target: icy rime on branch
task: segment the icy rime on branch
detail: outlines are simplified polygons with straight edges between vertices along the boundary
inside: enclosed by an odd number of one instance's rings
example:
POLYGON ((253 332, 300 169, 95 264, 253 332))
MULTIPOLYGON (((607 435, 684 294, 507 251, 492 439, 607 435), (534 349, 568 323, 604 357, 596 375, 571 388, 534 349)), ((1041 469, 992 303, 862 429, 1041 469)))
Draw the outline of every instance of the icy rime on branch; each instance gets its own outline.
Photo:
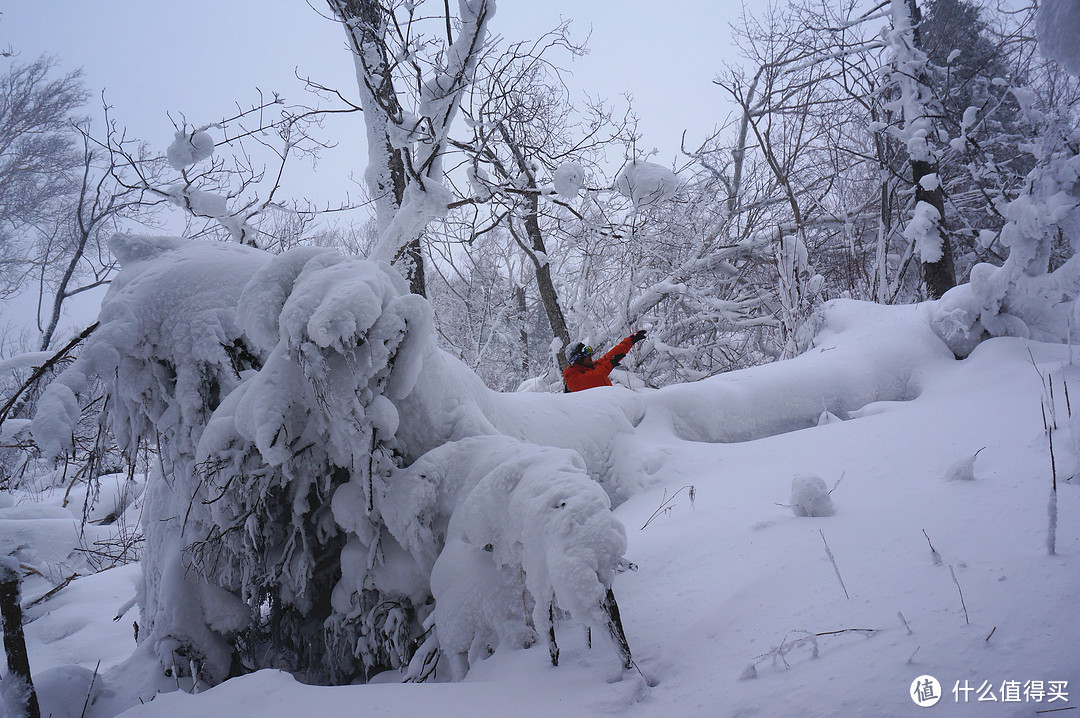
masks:
MULTIPOLYGON (((385 668, 404 667, 417 654, 410 675, 422 678, 441 654, 440 669, 459 679, 473 662, 501 646, 527 646, 547 633, 552 604, 592 627, 608 624, 610 585, 625 548, 625 531, 611 515, 608 495, 589 475, 605 478, 583 439, 577 449, 536 446, 529 421, 514 401, 569 401, 558 396, 503 397, 487 390, 475 375, 435 347, 429 307, 388 264, 349 259, 329 250, 302 247, 275 257, 248 247, 164 238, 116 237, 111 247, 123 265, 102 306, 100 325, 76 363, 51 385, 31 429, 39 444, 62 452, 71 436, 70 404, 88 376, 97 375, 109 384, 109 423, 128 452, 147 440, 160 446, 160 473, 149 481, 144 519, 147 540, 141 601, 147 641, 165 669, 211 684, 248 669, 277 666, 325 683, 348 683, 385 668)), ((586 416, 570 436, 584 435, 586 425, 630 426, 614 413, 600 421, 586 416)))

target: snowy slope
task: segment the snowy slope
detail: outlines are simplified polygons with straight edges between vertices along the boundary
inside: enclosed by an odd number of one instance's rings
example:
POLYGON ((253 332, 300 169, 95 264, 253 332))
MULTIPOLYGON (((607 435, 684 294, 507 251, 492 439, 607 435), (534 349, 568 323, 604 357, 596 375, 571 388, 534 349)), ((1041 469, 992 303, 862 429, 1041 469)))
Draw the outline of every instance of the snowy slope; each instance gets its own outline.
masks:
MULTIPOLYGON (((1026 715, 1080 703, 1080 626, 1074 614, 1080 583, 1080 488, 1064 482, 1076 463, 1062 379, 1080 387, 1080 368, 1069 365, 1069 348, 1005 338, 986 341, 967 359, 956 362, 927 328, 924 308, 833 305, 815 348, 801 358, 642 395, 645 417, 611 446, 614 464, 628 486, 645 485, 614 511, 629 533, 628 556, 639 568, 616 577, 614 588, 640 672, 622 674, 605 640, 587 649, 583 629, 567 619, 557 626, 563 660, 553 668, 542 645, 526 651, 499 650, 456 684, 398 684, 394 675, 376 685, 330 688, 305 686, 286 674, 264 670, 195 695, 173 691, 123 713, 128 718, 342 715, 532 716, 621 714, 631 716, 901 716, 921 714, 908 694, 914 678, 935 675, 944 691, 936 715, 1026 715), (1056 556, 1047 556, 1050 456, 1039 403, 1048 392, 1040 374, 1054 379, 1057 419, 1054 440, 1059 482, 1056 556), (832 488, 835 516, 797 518, 789 507, 792 478, 814 473, 832 488), (970 687, 966 705, 957 705, 953 687, 970 687), (1070 695, 1051 702, 1050 681, 1070 695), (978 450, 970 475, 962 470, 978 450), (671 511, 656 511, 672 496, 671 511)), ((143 661, 137 654, 121 669, 105 670, 134 649, 129 615, 118 624, 111 620, 132 592, 132 572, 126 568, 75 581, 33 615, 27 629, 32 665, 43 681, 43 704, 79 716, 97 656, 104 659, 90 718, 110 717, 129 704, 143 661), (68 662, 89 670, 72 674, 68 662)), ((626 389, 594 389, 574 402, 625 402, 626 389)), ((0 508, 0 518, 36 525, 46 518, 0 508)))

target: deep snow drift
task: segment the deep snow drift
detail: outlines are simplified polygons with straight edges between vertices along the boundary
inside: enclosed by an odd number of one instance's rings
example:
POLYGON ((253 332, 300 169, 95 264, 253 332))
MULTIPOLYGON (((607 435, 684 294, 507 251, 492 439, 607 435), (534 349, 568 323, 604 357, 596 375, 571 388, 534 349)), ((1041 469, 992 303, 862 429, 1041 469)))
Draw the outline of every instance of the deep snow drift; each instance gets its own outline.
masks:
MULTIPOLYGON (((531 441, 604 453, 608 479, 625 492, 613 515, 627 527, 628 557, 638 568, 618 575, 613 584, 639 671, 622 672, 609 645, 596 641, 591 651, 574 620, 559 621, 561 666, 552 668, 545 649, 498 650, 457 683, 398 684, 400 673, 381 674, 371 686, 314 688, 287 674, 264 670, 197 694, 174 690, 127 711, 125 716, 335 715, 385 711, 403 715, 600 715, 615 712, 635 716, 911 715, 918 710, 909 693, 917 676, 932 675, 941 683, 941 715, 1022 715, 1075 705, 1080 684, 1080 626, 1075 619, 1075 597, 1080 594, 1080 489, 1066 481, 1077 463, 1067 387, 1079 384, 1068 347, 1004 338, 985 341, 966 359, 958 362, 929 329, 928 307, 884 307, 840 301, 829 306, 814 348, 796 359, 658 391, 633 393, 614 387, 577 394, 491 397, 531 441), (832 488, 833 516, 798 517, 790 506, 793 477, 814 474, 832 488), (1050 408, 1058 482, 1055 556, 1047 552, 1051 462, 1041 406, 1050 408), (622 430, 583 442, 579 432, 618 405, 622 430)), ((87 716, 113 716, 153 684, 150 656, 135 651, 130 620, 111 620, 134 593, 133 566, 77 580, 31 611, 26 633, 43 703, 57 715, 80 715, 95 662, 103 660, 87 716)), ((75 518, 63 519, 58 496, 45 494, 0 510, 5 543, 15 537, 23 561, 60 559, 73 543, 75 518)), ((42 594, 49 584, 30 579, 26 599, 42 594)), ((482 603, 485 595, 459 595, 459 606, 482 603)))

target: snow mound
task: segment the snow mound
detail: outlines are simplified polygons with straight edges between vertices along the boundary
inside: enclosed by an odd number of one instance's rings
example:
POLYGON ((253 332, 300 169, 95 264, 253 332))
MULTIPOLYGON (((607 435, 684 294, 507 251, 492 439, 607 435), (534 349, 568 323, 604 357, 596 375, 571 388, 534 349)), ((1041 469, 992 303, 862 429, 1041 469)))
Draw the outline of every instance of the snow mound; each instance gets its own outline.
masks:
POLYGON ((828 487, 821 477, 810 474, 800 474, 793 478, 791 486, 790 507, 796 517, 825 517, 835 515, 835 510, 828 487))

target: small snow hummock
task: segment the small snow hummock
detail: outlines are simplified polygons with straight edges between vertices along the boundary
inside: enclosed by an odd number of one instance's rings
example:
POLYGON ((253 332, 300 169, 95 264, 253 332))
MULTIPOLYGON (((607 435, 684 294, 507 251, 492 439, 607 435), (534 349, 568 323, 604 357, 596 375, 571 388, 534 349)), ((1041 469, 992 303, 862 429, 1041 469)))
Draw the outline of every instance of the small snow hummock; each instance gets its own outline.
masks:
POLYGON ((976 477, 975 475, 974 468, 977 456, 984 449, 980 449, 971 455, 955 461, 949 468, 945 475, 945 481, 974 481, 976 477))
POLYGON ((821 477, 810 474, 798 474, 793 479, 791 489, 790 507, 796 517, 823 517, 835 515, 835 510, 830 493, 825 482, 821 477))
POLYGON ((171 167, 178 171, 183 171, 188 167, 212 156, 215 150, 215 143, 212 137, 204 130, 197 130, 189 133, 185 131, 176 131, 173 143, 167 149, 167 158, 171 167))

